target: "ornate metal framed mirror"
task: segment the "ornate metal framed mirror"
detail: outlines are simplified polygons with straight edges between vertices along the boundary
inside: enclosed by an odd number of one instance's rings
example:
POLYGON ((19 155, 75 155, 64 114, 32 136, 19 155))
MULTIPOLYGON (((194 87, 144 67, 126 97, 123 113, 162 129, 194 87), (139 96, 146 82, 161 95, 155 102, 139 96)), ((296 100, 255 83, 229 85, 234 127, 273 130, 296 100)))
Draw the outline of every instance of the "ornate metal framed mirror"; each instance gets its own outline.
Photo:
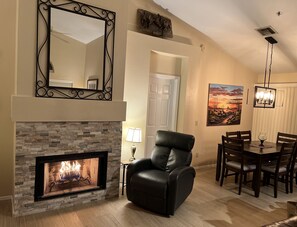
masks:
POLYGON ((35 97, 58 98, 112 101, 113 64, 114 52, 115 24, 115 20, 116 16, 115 12, 74 1, 68 0, 38 0, 37 17, 37 35, 36 88, 35 97))

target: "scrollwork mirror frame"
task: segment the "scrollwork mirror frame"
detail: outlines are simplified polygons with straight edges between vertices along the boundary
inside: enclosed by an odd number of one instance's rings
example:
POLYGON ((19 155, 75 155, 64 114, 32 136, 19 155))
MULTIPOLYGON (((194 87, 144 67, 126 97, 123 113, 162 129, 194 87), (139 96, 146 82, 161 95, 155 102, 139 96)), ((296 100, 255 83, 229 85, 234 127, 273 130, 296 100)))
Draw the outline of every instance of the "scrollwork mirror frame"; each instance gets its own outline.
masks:
POLYGON ((56 98, 91 100, 112 101, 113 70, 114 50, 115 28, 115 23, 116 13, 111 11, 75 1, 69 0, 38 0, 37 15, 37 44, 36 51, 37 49, 36 58, 36 86, 35 97, 56 98), (53 87, 49 86, 50 48, 49 49, 50 37, 50 11, 51 7, 64 10, 78 14, 88 16, 105 21, 105 31, 103 71, 102 77, 103 81, 102 90, 91 90, 80 88, 75 88, 53 87))

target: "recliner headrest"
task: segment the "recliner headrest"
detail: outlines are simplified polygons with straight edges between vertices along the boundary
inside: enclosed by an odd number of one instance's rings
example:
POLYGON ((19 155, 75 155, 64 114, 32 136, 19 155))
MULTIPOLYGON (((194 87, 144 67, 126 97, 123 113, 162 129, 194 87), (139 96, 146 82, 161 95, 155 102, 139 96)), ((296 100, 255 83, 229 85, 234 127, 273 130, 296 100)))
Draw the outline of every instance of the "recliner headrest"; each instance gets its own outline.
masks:
POLYGON ((195 139, 195 137, 191 135, 187 134, 169 131, 158 130, 156 136, 156 140, 155 145, 158 146, 162 146, 180 149, 180 150, 191 151, 194 145, 195 139))

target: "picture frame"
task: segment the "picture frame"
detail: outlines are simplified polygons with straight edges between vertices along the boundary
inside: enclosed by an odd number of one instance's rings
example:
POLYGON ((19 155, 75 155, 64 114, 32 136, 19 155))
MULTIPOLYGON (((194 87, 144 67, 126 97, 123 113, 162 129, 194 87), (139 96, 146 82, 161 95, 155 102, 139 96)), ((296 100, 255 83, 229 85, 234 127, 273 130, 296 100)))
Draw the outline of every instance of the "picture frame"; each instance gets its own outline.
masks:
MULTIPOLYGON (((35 97, 89 100, 112 101, 114 65, 115 31, 116 19, 116 12, 111 11, 106 9, 91 5, 71 0, 37 0, 36 43, 36 70, 35 93, 35 97), (91 67, 98 69, 85 75, 81 74, 81 78, 79 82, 75 82, 72 87, 60 87, 50 86, 50 79, 57 79, 51 76, 50 71, 57 70, 57 65, 61 65, 65 64, 67 57, 59 55, 58 59, 51 58, 55 56, 56 50, 61 48, 55 48, 53 40, 54 28, 57 21, 69 29, 73 25, 66 22, 72 20, 71 18, 64 20, 58 19, 60 15, 64 16, 69 15, 81 22, 74 22, 76 28, 83 30, 83 33, 86 34, 86 28, 85 24, 91 21, 95 23, 97 35, 102 33, 100 41, 103 41, 103 46, 96 50, 96 57, 91 57, 89 63, 93 62, 96 64, 91 67), (98 85, 97 89, 87 89, 87 79, 93 75, 98 75, 98 85), (57 63, 60 56, 61 62, 57 63), (52 61, 52 68, 49 66, 52 61), (90 21, 85 23, 85 20, 90 21)), ((70 33, 63 29, 58 31, 65 34, 70 33)), ((59 76, 66 76, 67 73, 58 72, 59 76)), ((63 80, 75 80, 72 78, 64 77, 63 80)), ((91 88, 95 85, 92 83, 91 88)), ((84 70, 79 72, 86 72, 84 70)))
POLYGON ((98 79, 88 79, 87 84, 87 89, 94 90, 98 90, 98 79))
POLYGON ((208 102, 207 115, 207 126, 217 126, 236 125, 240 124, 241 120, 241 116, 243 99, 243 86, 234 85, 214 84, 209 84, 208 102))
POLYGON ((259 86, 255 86, 254 105, 252 105, 256 108, 275 108, 275 105, 276 89, 272 88, 270 88, 259 86), (273 99, 269 102, 268 103, 263 101, 263 94, 260 98, 261 95, 257 97, 257 94, 260 94, 261 92, 265 93, 269 93, 272 97, 273 95, 273 99))

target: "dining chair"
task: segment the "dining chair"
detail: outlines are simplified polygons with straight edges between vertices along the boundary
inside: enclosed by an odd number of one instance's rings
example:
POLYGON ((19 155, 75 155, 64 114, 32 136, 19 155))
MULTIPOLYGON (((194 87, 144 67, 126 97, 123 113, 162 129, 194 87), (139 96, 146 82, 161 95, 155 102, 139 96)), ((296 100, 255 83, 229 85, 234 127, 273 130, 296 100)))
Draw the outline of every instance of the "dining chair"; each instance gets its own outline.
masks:
POLYGON ((224 178, 228 176, 228 170, 229 170, 233 172, 238 175, 239 175, 239 187, 238 192, 239 196, 241 194, 242 182, 242 176, 247 173, 249 172, 253 172, 254 173, 256 169, 256 165, 248 163, 246 158, 244 154, 244 141, 239 139, 231 138, 225 137, 227 136, 222 136, 222 142, 223 158, 222 175, 221 177, 220 186, 222 186, 224 181, 224 178))
POLYGON ((239 131, 229 131, 231 132, 226 132, 226 137, 230 138, 234 138, 239 139, 240 137, 239 131))
MULTIPOLYGON (((293 134, 278 132, 277 137, 277 144, 292 142, 297 142, 297 135, 293 134)), ((295 175, 296 185, 297 183, 297 164, 296 162, 296 168, 294 163, 294 166, 293 163, 290 172, 290 192, 293 192, 293 179, 295 174, 296 176, 295 175)))
MULTIPOLYGON (((286 133, 280 132, 278 132, 277 137, 276 143, 279 144, 291 142, 295 142, 296 141, 297 143, 297 135, 293 134, 286 133)), ((290 179, 293 177, 294 178, 294 176, 293 176, 292 175, 292 171, 296 176, 295 175, 296 183, 297 185, 297 164, 296 166, 296 170, 291 169, 290 174, 290 179)), ((290 188, 290 192, 294 191, 293 190, 293 180, 290 180, 290 188)), ((292 167, 293 169, 293 166, 292 167)))
POLYGON ((252 135, 250 130, 246 130, 248 131, 239 131, 239 138, 243 140, 245 141, 243 142, 251 142, 252 138, 252 135))
POLYGON ((277 198, 278 184, 279 179, 280 177, 284 177, 284 181, 286 190, 286 193, 288 193, 289 178, 290 170, 292 163, 292 158, 294 158, 294 153, 296 149, 296 142, 292 143, 282 143, 281 150, 276 159, 269 162, 263 164, 261 168, 261 170, 264 174, 263 182, 265 186, 270 184, 270 178, 272 174, 274 178, 274 197, 277 198))
MULTIPOLYGON (((245 131, 239 131, 238 134, 239 134, 239 138, 243 140, 246 143, 250 143, 252 141, 252 137, 251 130, 247 130, 245 131)), ((248 178, 247 174, 244 174, 244 180, 245 184, 247 182, 247 178, 248 178)))
POLYGON ((296 185, 297 183, 297 142, 295 142, 295 148, 294 153, 292 157, 290 171, 290 175, 289 173, 290 177, 290 193, 293 193, 293 184, 294 176, 295 174, 296 185))
MULTIPOLYGON (((229 132, 227 130, 226 134, 226 137, 230 138, 234 138, 239 139, 240 135, 239 136, 239 131, 229 131, 229 132)), ((228 174, 228 169, 225 174, 227 176, 235 175, 235 183, 239 182, 238 181, 238 173, 236 173, 228 174)), ((244 176, 245 180, 247 179, 246 175, 244 176)))
POLYGON ((277 137, 276 143, 278 144, 285 143, 296 142, 297 140, 297 135, 293 134, 284 133, 280 132, 278 132, 277 137))

